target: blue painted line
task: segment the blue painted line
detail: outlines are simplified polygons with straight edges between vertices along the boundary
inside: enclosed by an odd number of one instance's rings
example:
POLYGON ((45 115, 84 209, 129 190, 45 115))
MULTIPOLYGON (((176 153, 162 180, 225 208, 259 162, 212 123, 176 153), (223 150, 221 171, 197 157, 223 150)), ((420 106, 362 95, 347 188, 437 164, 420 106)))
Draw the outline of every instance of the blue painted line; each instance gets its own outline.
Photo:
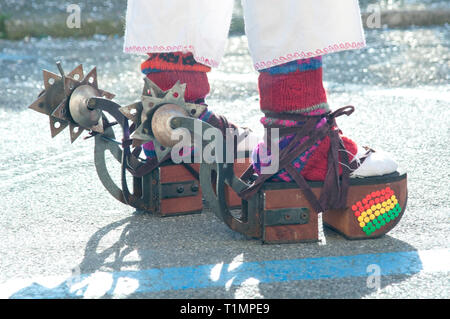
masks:
POLYGON ((60 298, 83 297, 88 290, 99 285, 103 285, 100 296, 120 294, 118 290, 119 281, 124 279, 135 283, 135 287, 127 293, 151 293, 172 290, 198 289, 241 285, 246 279, 253 278, 260 283, 279 283, 295 281, 360 277, 366 277, 372 274, 367 267, 374 264, 379 267, 381 276, 398 275, 412 275, 424 271, 450 271, 450 249, 439 250, 396 252, 347 256, 310 258, 290 260, 279 260, 255 262, 245 262, 232 265, 228 264, 207 265, 143 270, 137 271, 123 271, 108 273, 95 274, 87 274, 72 278, 66 279, 56 286, 49 288, 35 282, 23 288, 15 287, 15 284, 0 285, 0 292, 5 289, 19 289, 9 294, 7 298, 60 298), (77 284, 81 287, 75 289, 77 284))

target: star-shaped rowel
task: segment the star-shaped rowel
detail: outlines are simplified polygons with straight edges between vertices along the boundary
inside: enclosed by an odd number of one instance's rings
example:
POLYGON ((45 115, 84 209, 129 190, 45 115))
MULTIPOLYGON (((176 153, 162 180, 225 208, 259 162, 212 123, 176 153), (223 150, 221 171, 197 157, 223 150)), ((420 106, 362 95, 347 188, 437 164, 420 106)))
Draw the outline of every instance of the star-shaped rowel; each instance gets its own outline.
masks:
POLYGON ((154 112, 161 106, 165 104, 176 104, 184 109, 193 117, 198 118, 208 106, 198 104, 186 103, 184 99, 186 84, 181 84, 178 80, 171 89, 164 91, 161 89, 153 82, 147 78, 144 78, 145 84, 141 101, 119 109, 123 115, 133 122, 136 128, 131 137, 133 140, 133 146, 136 147, 148 142, 153 141, 158 158, 158 159, 170 151, 161 146, 152 133, 151 120, 154 112))
POLYGON ((52 137, 56 136, 68 126, 70 129, 70 136, 72 144, 81 134, 85 130, 91 130, 95 132, 103 133, 103 123, 101 117, 97 124, 86 127, 76 122, 71 113, 69 105, 74 91, 81 86, 85 86, 84 92, 90 92, 91 96, 104 97, 112 100, 114 95, 98 88, 96 67, 95 67, 84 77, 83 67, 81 64, 68 74, 65 74, 59 62, 56 63, 59 70, 60 75, 44 70, 43 69, 44 89, 39 96, 37 100, 32 103, 29 107, 31 109, 49 116, 50 122, 50 128, 52 137))

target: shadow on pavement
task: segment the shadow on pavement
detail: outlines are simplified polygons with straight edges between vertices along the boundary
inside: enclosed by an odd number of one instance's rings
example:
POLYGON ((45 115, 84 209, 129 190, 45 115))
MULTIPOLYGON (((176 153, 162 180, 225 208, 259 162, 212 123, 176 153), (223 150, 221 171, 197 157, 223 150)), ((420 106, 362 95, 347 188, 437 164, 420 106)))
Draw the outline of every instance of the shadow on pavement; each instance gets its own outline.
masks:
MULTIPOLYGON (((361 298, 374 292, 373 287, 368 287, 367 278, 369 274, 329 277, 314 276, 316 269, 310 266, 307 270, 313 277, 306 276, 304 280, 289 280, 299 275, 295 270, 281 267, 262 277, 273 278, 268 281, 251 272, 252 267, 262 267, 257 263, 278 259, 282 262, 292 259, 299 260, 295 253, 302 248, 313 251, 319 247, 310 244, 278 245, 267 246, 272 258, 260 255, 261 246, 257 241, 246 239, 208 218, 200 218, 204 214, 188 217, 182 227, 176 219, 181 217, 163 219, 148 214, 134 213, 133 215, 103 227, 93 234, 86 246, 84 258, 71 277, 64 279, 56 286, 49 288, 36 282, 16 292, 10 298, 195 298, 248 298, 249 294, 254 298, 361 298), (206 247, 196 247, 196 242, 185 247, 181 246, 183 239, 192 237, 192 224, 199 224, 205 231, 198 235, 204 246, 212 245, 210 250, 206 247), (116 232, 115 240, 104 243, 104 239, 116 232), (335 286, 344 286, 345 290, 330 289, 335 286), (248 264, 255 264, 249 268, 248 264), (280 254, 273 253, 279 250, 280 254)), ((384 252, 389 251, 409 252, 404 266, 410 271, 382 278, 379 289, 407 279, 422 269, 420 259, 414 247, 387 235, 380 239, 362 241, 366 243, 380 241, 384 252)), ((333 232, 326 229, 329 250, 318 259, 335 258, 333 242, 343 239, 333 232)), ((374 252, 356 250, 351 252, 360 255, 374 252)), ((360 246, 357 241, 350 241, 349 245, 360 246)))

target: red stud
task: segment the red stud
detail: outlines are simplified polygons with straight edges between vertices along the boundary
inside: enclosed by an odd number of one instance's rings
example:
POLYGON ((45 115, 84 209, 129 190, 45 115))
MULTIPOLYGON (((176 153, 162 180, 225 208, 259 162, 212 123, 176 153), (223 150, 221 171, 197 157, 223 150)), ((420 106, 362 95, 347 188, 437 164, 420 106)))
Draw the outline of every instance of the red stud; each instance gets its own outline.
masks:
POLYGON ((359 208, 355 205, 353 205, 352 208, 353 211, 355 211, 359 208))
POLYGON ((378 204, 380 202, 380 198, 376 198, 374 202, 376 203, 374 204, 378 204))
POLYGON ((379 197, 380 195, 380 191, 376 191, 376 197, 379 197))
POLYGON ((357 217, 359 217, 361 213, 360 212, 356 212, 353 214, 357 217))
POLYGON ((374 201, 372 199, 369 203, 370 206, 373 206, 374 205, 374 201))
POLYGON ((367 204, 364 206, 365 210, 369 209, 371 207, 367 204))
POLYGON ((362 201, 362 203, 366 205, 368 202, 368 201, 365 197, 362 201))

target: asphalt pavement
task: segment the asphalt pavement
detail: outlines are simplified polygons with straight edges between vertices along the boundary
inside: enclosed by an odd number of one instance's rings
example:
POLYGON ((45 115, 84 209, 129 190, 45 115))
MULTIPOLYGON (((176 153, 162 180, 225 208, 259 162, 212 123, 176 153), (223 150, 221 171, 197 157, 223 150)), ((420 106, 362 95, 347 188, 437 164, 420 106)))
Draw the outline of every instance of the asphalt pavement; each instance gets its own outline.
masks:
MULTIPOLYGON (((84 39, 31 38, 26 41, 0 41, 0 298, 330 298, 450 298, 450 247, 448 241, 449 226, 450 134, 450 27, 446 25, 437 27, 414 27, 403 29, 376 29, 367 31, 367 48, 360 51, 348 51, 324 57, 324 77, 330 105, 335 108, 351 104, 357 108, 352 116, 339 118, 338 123, 344 134, 361 144, 388 151, 408 173, 409 198, 406 213, 396 228, 378 240, 349 241, 327 228, 322 242, 309 244, 265 245, 229 230, 208 208, 198 215, 163 218, 135 211, 113 199, 103 187, 96 174, 93 159, 94 140, 78 140, 71 146, 67 130, 51 140, 48 117, 26 109, 43 88, 42 69, 58 72, 55 63, 59 59, 66 71, 83 62, 86 71, 97 65, 100 87, 116 94, 116 102, 125 105, 138 100, 143 83, 138 67, 144 57, 123 54, 121 37, 96 36, 84 39), (370 265, 379 265, 381 272, 379 288, 370 284, 370 265)), ((207 101, 213 111, 227 116, 229 120, 261 133, 256 73, 253 69, 244 35, 229 38, 226 55, 220 68, 210 73, 211 93, 207 101)), ((111 169, 118 176, 118 169, 111 160, 111 169)))

